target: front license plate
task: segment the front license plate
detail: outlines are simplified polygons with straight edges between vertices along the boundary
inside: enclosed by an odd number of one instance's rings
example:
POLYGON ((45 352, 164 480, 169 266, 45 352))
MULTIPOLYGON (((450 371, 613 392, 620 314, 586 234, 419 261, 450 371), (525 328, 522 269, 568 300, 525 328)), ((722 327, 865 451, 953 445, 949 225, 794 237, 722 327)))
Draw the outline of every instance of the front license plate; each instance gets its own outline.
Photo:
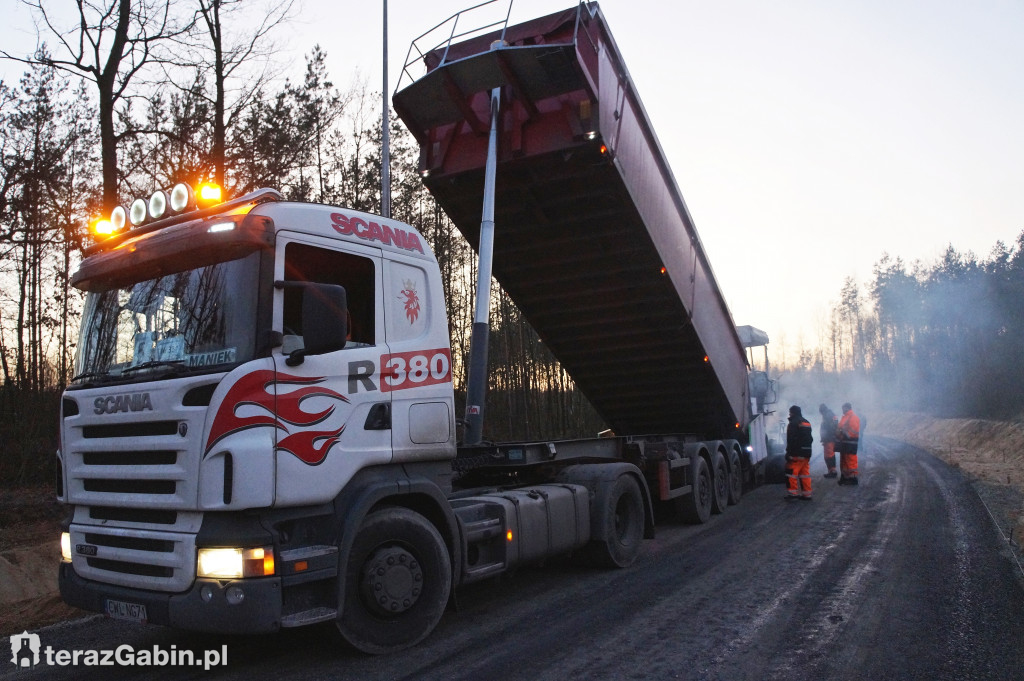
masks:
POLYGON ((145 605, 110 599, 105 600, 105 613, 107 617, 139 623, 145 624, 148 620, 147 611, 145 605))

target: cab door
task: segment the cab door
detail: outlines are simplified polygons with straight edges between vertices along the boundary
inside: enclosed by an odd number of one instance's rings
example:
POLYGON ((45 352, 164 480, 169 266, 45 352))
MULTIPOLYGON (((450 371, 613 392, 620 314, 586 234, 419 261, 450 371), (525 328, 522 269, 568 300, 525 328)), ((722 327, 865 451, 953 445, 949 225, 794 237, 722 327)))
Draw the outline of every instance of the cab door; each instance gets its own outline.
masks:
POLYGON ((452 381, 452 362, 442 287, 437 267, 419 258, 390 253, 384 263, 384 305, 389 354, 381 358, 381 389, 391 395, 393 419, 392 438, 395 461, 407 462, 446 459, 455 457, 455 426, 452 381))
POLYGON ((386 354, 382 290, 382 257, 379 249, 284 231, 279 233, 275 267, 275 281, 286 282, 286 287, 274 289, 273 328, 283 333, 283 344, 273 351, 275 370, 277 505, 313 504, 332 500, 357 471, 364 467, 391 462, 391 394, 380 390, 380 357, 386 354), (316 355, 304 355, 299 362, 295 350, 303 348, 302 296, 312 294, 302 283, 342 285, 347 294, 347 338, 343 349, 316 355))

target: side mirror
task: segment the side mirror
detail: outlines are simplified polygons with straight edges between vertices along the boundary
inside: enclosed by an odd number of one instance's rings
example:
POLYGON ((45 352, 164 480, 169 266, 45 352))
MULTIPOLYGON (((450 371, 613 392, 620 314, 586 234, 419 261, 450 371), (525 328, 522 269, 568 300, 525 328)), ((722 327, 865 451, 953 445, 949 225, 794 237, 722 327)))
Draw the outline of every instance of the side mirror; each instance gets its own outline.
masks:
POLYGON ((339 285, 308 282, 275 281, 275 288, 302 288, 302 334, 304 347, 290 353, 286 362, 290 366, 300 365, 306 355, 317 355, 340 350, 345 347, 348 330, 347 294, 345 288, 339 285))

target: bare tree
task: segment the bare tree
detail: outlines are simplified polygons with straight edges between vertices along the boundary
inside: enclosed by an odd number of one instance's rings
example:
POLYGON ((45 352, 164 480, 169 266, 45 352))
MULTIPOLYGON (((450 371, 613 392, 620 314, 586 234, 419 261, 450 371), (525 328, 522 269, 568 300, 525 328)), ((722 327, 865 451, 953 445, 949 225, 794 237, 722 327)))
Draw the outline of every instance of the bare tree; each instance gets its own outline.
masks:
POLYGON ((277 4, 268 3, 264 10, 254 11, 250 1, 243 6, 243 0, 197 0, 196 23, 205 38, 202 48, 209 53, 209 59, 197 65, 212 76, 213 92, 209 97, 212 107, 213 140, 210 157, 214 170, 214 180, 224 187, 226 176, 228 130, 237 124, 246 108, 269 80, 267 66, 274 49, 267 35, 276 27, 289 18, 293 4, 291 0, 277 4), (245 83, 236 90, 232 103, 228 101, 230 79, 240 80, 245 67, 253 67, 260 75, 243 79, 245 83), (245 24, 246 30, 232 34, 226 27, 237 16, 237 24, 245 24), (244 19, 239 13, 245 9, 244 19))
POLYGON ((43 62, 36 58, 21 58, 0 49, 0 56, 29 64, 44 64, 84 78, 96 84, 103 185, 103 207, 108 210, 117 204, 118 184, 117 149, 118 137, 115 127, 115 111, 119 103, 128 95, 131 82, 154 57, 154 50, 163 42, 183 35, 192 27, 192 22, 179 20, 173 13, 176 0, 77 0, 75 24, 67 28, 62 27, 54 10, 48 8, 42 0, 21 0, 35 14, 40 42, 44 36, 52 37, 62 55, 46 57, 43 62))

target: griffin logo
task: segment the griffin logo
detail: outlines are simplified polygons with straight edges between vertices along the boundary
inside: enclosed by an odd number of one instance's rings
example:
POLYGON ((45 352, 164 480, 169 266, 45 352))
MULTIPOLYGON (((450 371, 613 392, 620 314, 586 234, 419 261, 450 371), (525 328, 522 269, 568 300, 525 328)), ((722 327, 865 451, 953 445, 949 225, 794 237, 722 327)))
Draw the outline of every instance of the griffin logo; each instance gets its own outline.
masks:
POLYGON ((403 288, 400 292, 398 298, 403 302, 406 316, 411 324, 415 323, 420 313, 420 303, 415 286, 415 282, 411 280, 403 280, 403 288))
POLYGON ((305 378, 283 374, 268 370, 254 372, 242 378, 230 388, 215 416, 206 448, 206 454, 224 437, 250 428, 270 426, 284 431, 287 435, 278 441, 277 449, 287 451, 309 465, 319 465, 345 429, 344 424, 334 430, 314 430, 309 428, 328 419, 335 412, 335 404, 318 412, 305 412, 300 406, 305 400, 315 397, 325 397, 349 403, 346 397, 332 390, 315 386, 325 378, 305 378), (238 416, 239 409, 246 406, 254 406, 266 412, 245 416, 238 416), (276 386, 308 386, 275 395, 272 388, 276 386), (301 429, 292 433, 289 426, 301 429))

